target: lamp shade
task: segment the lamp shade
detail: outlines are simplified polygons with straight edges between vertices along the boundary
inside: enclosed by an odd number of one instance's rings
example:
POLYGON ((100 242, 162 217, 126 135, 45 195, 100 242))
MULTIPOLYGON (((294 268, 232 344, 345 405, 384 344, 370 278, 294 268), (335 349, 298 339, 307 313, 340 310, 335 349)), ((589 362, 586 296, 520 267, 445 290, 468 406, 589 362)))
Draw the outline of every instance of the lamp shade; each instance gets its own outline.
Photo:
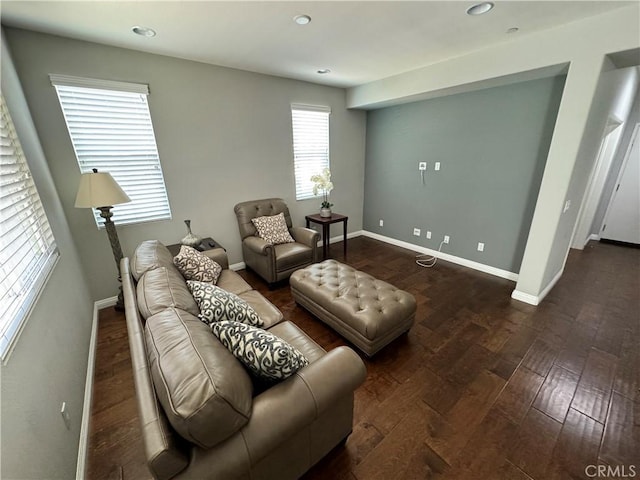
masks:
POLYGON ((93 171, 95 172, 82 174, 75 203, 75 207, 80 208, 94 208, 110 206, 130 202, 130 199, 109 173, 93 171))

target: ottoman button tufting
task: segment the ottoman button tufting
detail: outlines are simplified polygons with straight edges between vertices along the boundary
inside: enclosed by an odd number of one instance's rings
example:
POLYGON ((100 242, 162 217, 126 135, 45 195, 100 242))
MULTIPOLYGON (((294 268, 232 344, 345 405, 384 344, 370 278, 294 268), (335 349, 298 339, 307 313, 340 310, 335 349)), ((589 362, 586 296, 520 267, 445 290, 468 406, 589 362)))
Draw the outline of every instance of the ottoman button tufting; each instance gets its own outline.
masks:
POLYGON ((332 260, 328 260, 302 269, 306 275, 292 276, 290 282, 291 290, 295 301, 310 311, 370 357, 396 338, 410 329, 414 322, 416 310, 416 301, 412 295, 394 286, 348 266, 332 260), (317 272, 317 283, 300 281, 310 272, 317 272))

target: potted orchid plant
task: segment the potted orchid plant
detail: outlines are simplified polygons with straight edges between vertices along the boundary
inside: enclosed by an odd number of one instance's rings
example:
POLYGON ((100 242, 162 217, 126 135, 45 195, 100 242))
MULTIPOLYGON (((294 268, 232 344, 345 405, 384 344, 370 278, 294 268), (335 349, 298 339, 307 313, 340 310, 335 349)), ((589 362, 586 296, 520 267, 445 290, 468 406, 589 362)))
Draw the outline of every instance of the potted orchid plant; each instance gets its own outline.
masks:
POLYGON ((333 204, 329 202, 329 194, 333 188, 333 184, 331 181, 331 173, 329 168, 325 168, 322 172, 323 173, 314 175, 309 179, 314 183, 313 194, 317 196, 321 191, 323 200, 321 204, 320 217, 331 217, 331 208, 333 204))

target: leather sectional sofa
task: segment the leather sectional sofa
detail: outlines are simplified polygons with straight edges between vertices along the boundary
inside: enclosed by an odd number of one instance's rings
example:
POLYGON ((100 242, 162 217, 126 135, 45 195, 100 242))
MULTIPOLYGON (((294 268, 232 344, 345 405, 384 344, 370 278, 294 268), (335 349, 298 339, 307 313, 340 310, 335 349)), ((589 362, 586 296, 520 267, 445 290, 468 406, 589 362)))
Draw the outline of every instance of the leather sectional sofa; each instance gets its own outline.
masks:
POLYGON ((354 351, 346 347, 339 347, 327 353, 293 323, 284 320, 280 311, 246 283, 237 273, 229 269, 225 250, 218 248, 204 253, 224 267, 216 285, 243 298, 257 311, 267 330, 290 343, 305 355, 310 363, 290 377, 267 388, 257 385, 242 365, 197 317, 198 309, 183 278, 173 264, 171 254, 159 241, 147 241, 140 245, 131 259, 124 258, 121 265, 127 324, 134 378, 146 458, 151 472, 156 479, 293 479, 299 477, 350 434, 352 428, 354 390, 364 381, 366 374, 363 362, 354 351))

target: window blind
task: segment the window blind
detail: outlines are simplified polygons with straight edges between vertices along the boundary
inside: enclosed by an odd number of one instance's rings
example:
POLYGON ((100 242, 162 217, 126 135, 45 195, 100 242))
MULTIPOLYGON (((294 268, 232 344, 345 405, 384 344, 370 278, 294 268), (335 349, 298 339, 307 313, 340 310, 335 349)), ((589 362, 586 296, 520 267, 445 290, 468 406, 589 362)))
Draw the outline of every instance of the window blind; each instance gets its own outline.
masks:
POLYGON ((28 315, 59 256, 54 237, 26 161, 3 96, 0 96, 0 269, 2 274, 0 280, 0 356, 5 360, 20 332, 28 315))
MULTIPOLYGON (((162 171, 146 95, 146 85, 142 85, 51 75, 51 80, 56 89, 81 173, 91 172, 93 168, 110 173, 131 199, 130 203, 117 205, 112 209, 114 222, 121 225, 167 219, 171 219, 171 212, 162 171)), ((96 225, 100 226, 105 223, 98 210, 93 209, 96 225)))
POLYGON ((292 123, 296 200, 300 200, 314 197, 313 192, 313 182, 309 179, 313 175, 322 173, 324 168, 329 168, 329 122, 330 108, 320 106, 292 105, 292 123))

